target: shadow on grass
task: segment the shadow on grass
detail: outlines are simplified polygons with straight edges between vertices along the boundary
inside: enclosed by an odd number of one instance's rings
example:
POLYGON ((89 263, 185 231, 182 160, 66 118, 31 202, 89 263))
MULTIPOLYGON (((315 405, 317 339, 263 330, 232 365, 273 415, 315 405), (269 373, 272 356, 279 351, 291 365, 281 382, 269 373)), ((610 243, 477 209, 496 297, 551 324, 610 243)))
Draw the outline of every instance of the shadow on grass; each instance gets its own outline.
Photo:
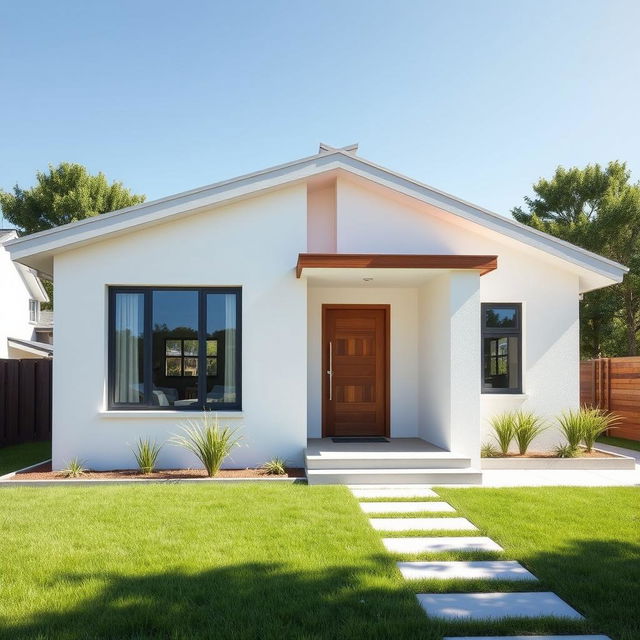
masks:
POLYGON ((369 556, 365 566, 293 571, 290 566, 274 563, 243 563, 192 573, 175 570, 137 576, 107 573, 59 575, 44 587, 44 591, 60 591, 60 607, 49 607, 23 622, 4 621, 0 627, 0 637, 73 639, 88 638, 148 639, 153 638, 277 639, 378 638, 441 640, 443 635, 485 635, 593 633, 608 633, 615 640, 630 640, 640 638, 637 608, 640 579, 638 563, 630 567, 632 557, 638 558, 639 546, 600 541, 573 541, 557 554, 543 553, 529 557, 528 566, 542 579, 542 583, 588 617, 586 622, 547 619, 529 620, 523 619, 478 623, 445 623, 428 619, 416 603, 413 584, 398 580, 388 555, 369 556))
MULTIPOLYGON (((394 586, 388 570, 388 558, 379 558, 379 568, 383 575, 375 575, 375 563, 361 570, 333 568, 314 572, 296 572, 277 564, 240 564, 194 573, 175 571, 137 576, 112 574, 72 574, 60 576, 45 588, 64 590, 67 594, 76 584, 80 591, 94 593, 92 598, 78 600, 71 609, 43 611, 24 624, 2 624, 0 637, 73 639, 80 638, 294 638, 391 637, 398 630, 407 637, 415 637, 424 626, 424 618, 410 591, 394 586)), ((422 636, 435 639, 440 636, 422 636)))

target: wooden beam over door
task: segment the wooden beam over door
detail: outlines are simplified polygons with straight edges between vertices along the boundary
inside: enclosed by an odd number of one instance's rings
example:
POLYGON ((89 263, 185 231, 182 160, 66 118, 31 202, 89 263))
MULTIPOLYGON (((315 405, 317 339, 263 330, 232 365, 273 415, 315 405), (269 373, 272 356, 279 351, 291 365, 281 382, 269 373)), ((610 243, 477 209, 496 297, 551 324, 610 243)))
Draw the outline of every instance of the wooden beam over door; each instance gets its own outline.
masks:
POLYGON ((296 277, 300 278, 305 268, 334 268, 338 269, 359 268, 398 269, 443 269, 478 270, 481 276, 497 268, 497 255, 432 255, 410 254, 336 254, 302 253, 297 256, 296 277))

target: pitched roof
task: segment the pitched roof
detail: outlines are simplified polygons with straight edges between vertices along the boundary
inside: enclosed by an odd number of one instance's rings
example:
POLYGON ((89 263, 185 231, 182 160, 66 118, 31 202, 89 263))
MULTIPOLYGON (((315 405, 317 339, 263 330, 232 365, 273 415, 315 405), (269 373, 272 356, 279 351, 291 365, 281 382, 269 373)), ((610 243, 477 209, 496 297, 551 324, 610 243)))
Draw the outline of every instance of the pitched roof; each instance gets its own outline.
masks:
POLYGON ((131 230, 193 213, 208 207, 219 206, 288 184, 299 182, 327 172, 345 172, 368 180, 437 207, 450 213, 555 256, 598 275, 606 280, 597 286, 619 282, 628 270, 625 266, 537 230, 382 167, 355 155, 355 146, 338 149, 322 144, 317 154, 291 162, 138 205, 54 228, 10 241, 6 245, 13 259, 47 274, 51 274, 52 256, 57 252, 131 230))

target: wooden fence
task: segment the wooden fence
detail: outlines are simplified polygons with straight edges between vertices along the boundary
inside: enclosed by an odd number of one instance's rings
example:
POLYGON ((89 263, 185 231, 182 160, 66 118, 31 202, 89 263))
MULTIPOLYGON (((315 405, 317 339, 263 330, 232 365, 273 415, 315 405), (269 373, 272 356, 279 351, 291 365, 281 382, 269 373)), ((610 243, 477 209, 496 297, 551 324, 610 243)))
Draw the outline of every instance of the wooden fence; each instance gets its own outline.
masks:
POLYGON ((640 441, 640 357, 621 357, 619 358, 603 358, 585 361, 580 363, 580 403, 595 406, 614 412, 620 418, 620 422, 615 429, 610 430, 608 435, 640 441))
POLYGON ((52 360, 46 359, 0 359, 0 446, 51 439, 52 360))

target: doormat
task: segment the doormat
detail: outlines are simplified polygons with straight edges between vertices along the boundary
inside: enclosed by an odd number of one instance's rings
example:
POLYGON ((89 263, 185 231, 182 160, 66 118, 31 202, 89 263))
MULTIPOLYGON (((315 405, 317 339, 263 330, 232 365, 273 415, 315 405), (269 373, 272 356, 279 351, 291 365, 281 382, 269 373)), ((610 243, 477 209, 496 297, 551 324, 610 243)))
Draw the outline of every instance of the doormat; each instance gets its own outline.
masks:
POLYGON ((367 443, 371 442, 375 443, 380 442, 389 442, 389 439, 384 437, 332 437, 332 441, 336 443, 367 443))

